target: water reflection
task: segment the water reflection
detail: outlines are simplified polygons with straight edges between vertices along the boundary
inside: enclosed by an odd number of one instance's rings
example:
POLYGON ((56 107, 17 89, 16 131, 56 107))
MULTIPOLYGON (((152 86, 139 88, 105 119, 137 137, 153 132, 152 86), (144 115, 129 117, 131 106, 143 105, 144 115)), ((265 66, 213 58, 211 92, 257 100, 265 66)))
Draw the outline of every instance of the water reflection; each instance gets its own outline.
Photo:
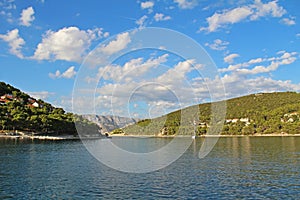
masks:
MULTIPOLYGON (((235 137, 233 138, 220 138, 214 149, 203 159, 198 159, 198 153, 204 138, 197 138, 183 156, 167 167, 151 173, 137 174, 119 172, 103 165, 90 155, 80 142, 23 142, 12 140, 0 140, 0 200, 9 197, 16 199, 136 199, 144 198, 149 199, 160 199, 164 198, 179 199, 281 199, 298 199, 300 188, 300 137, 270 137, 266 138, 256 137, 235 137)), ((145 140, 150 149, 157 148, 166 141, 157 138, 158 141, 145 140)), ((139 141, 127 141, 127 145, 136 143, 135 148, 143 148, 139 141)))

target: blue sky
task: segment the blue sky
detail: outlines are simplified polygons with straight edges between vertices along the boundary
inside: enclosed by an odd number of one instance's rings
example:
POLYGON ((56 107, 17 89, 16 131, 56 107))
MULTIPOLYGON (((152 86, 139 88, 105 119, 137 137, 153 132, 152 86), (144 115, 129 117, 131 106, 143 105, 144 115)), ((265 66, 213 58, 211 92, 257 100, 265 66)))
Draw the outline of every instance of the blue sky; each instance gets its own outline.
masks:
MULTIPOLYGON (((110 52, 115 52, 127 46, 132 40, 128 30, 140 30, 149 27, 156 27, 165 28, 177 31, 191 38, 202 46, 216 64, 219 75, 218 80, 222 82, 225 89, 226 98, 234 97, 259 92, 290 91, 300 91, 300 85, 299 77, 300 29, 299 23, 300 15, 300 2, 296 0, 256 0, 252 1, 242 0, 222 0, 218 1, 194 0, 145 0, 131 1, 116 0, 108 1, 34 0, 30 1, 0 0, 0 79, 36 97, 72 111, 72 91, 82 63, 88 53, 104 41, 108 41, 105 49, 110 52), (107 45, 110 41, 115 41, 114 45, 107 45)), ((198 97, 197 104, 209 100, 209 92, 205 90, 205 85, 213 84, 215 80, 206 80, 195 77, 190 67, 200 64, 191 60, 182 60, 169 52, 161 50, 134 52, 119 59, 103 73, 106 77, 96 76, 101 69, 96 70, 94 76, 85 77, 87 81, 97 78, 103 80, 98 83, 98 88, 95 94, 96 114, 113 114, 143 118, 158 116, 183 106, 191 105, 190 96, 186 96, 186 100, 179 101, 180 96, 191 94, 198 97), (127 73, 126 69, 135 70, 145 69, 150 66, 147 77, 130 72, 123 77, 128 79, 120 80, 115 78, 116 73, 127 73), (112 87, 121 93, 126 90, 126 95, 114 95, 107 93, 112 87), (156 82, 144 87, 137 87, 142 84, 147 85, 146 80, 156 82), (181 83, 177 73, 181 73, 183 82, 181 83), (190 84, 193 88, 188 90, 186 84, 190 84), (128 94, 133 94, 130 99, 128 94), (163 95, 161 91, 167 91, 163 95)), ((85 112, 93 112, 88 108, 85 112)))

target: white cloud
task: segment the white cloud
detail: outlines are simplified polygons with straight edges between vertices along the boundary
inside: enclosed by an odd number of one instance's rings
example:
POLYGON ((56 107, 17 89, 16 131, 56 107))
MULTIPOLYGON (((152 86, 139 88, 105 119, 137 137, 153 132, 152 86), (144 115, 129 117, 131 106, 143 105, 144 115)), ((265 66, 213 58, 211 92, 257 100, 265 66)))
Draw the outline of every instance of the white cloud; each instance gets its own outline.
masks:
POLYGON ((249 66, 248 63, 240 63, 238 64, 233 65, 231 63, 227 68, 223 68, 217 70, 220 72, 224 72, 237 71, 235 70, 242 68, 240 67, 244 67, 249 66))
POLYGON ((141 6, 142 9, 146 9, 153 8, 154 4, 155 3, 151 1, 147 1, 145 2, 141 2, 140 6, 141 6))
POLYGON ((42 92, 25 92, 27 93, 31 96, 36 99, 40 99, 45 100, 49 97, 55 94, 52 92, 44 91, 40 91, 42 92))
POLYGON ((258 58, 254 59, 250 59, 252 60, 248 61, 248 64, 251 64, 249 65, 253 64, 260 63, 264 61, 264 59, 262 58, 258 58))
POLYGON ((179 108, 183 106, 191 105, 191 100, 193 102, 194 92, 188 82, 188 74, 192 73, 192 71, 199 68, 201 64, 198 64, 193 60, 180 61, 170 67, 163 64, 167 62, 168 54, 163 54, 163 55, 145 60, 141 57, 132 59, 122 65, 109 65, 103 68, 99 68, 97 78, 101 77, 101 81, 97 90, 97 109, 103 113, 112 113, 122 115, 128 115, 128 102, 132 102, 132 107, 139 109, 146 109, 143 113, 147 112, 149 108, 151 117, 160 115, 179 108), (148 108, 145 108, 145 104, 140 104, 141 101, 147 104, 148 108), (114 107, 114 109, 109 108, 114 107))
POLYGON ((233 53, 235 54, 231 54, 225 57, 224 58, 224 62, 229 63, 233 63, 234 58, 240 57, 239 56, 239 54, 233 53))
POLYGON ((14 0, 2 0, 4 1, 0 1, 0 7, 5 10, 15 10, 16 8, 16 6, 14 0))
POLYGON ((282 65, 287 65, 292 63, 296 61, 296 57, 297 53, 295 52, 291 52, 291 53, 283 51, 281 51, 276 54, 280 54, 281 56, 266 58, 258 58, 252 59, 246 62, 235 64, 237 65, 230 65, 226 68, 219 69, 218 71, 221 72, 235 72, 239 74, 248 75, 252 75, 264 73, 268 73, 276 70, 282 65), (260 65, 252 66, 254 65, 259 63, 263 63, 264 61, 265 65, 260 64, 260 65), (253 66, 252 68, 248 68, 246 67, 253 66))
MULTIPOLYGON (((134 115, 144 113, 141 117, 145 117, 148 111, 150 117, 155 117, 186 106, 211 99, 209 88, 212 91, 224 91, 223 85, 220 82, 224 84, 228 97, 234 97, 257 92, 268 92, 286 90, 300 91, 300 84, 295 84, 288 80, 274 80, 268 77, 269 73, 275 71, 280 67, 295 62, 299 54, 294 52, 279 51, 274 57, 254 58, 248 60, 248 61, 228 66, 221 77, 211 77, 211 78, 195 76, 194 71, 199 63, 192 59, 178 62, 169 67, 164 64, 167 63, 168 54, 150 58, 145 60, 141 57, 132 59, 121 65, 111 65, 98 69, 98 74, 97 79, 101 78, 100 84, 96 91, 96 112, 128 116, 128 107, 135 109, 134 115), (127 105, 131 102, 131 107, 127 105), (146 102, 141 105, 140 102, 146 102), (140 112, 139 109, 145 109, 140 112)), ((239 56, 231 54, 223 61, 231 62, 231 60, 239 56)), ((220 96, 215 95, 213 99, 224 98, 220 92, 220 96)))
POLYGON ((171 19, 171 17, 169 16, 165 16, 164 14, 160 13, 156 13, 154 17, 155 21, 166 21, 171 19))
POLYGON ((282 17, 286 12, 286 10, 282 7, 277 4, 277 1, 272 1, 265 4, 263 3, 259 0, 254 0, 256 1, 252 4, 247 5, 239 7, 229 10, 223 10, 222 12, 218 12, 214 13, 211 17, 206 18, 207 24, 208 22, 208 27, 202 27, 201 26, 200 31, 216 32, 219 28, 223 27, 228 24, 234 24, 239 22, 248 18, 250 20, 256 20, 262 17, 268 16, 275 17, 282 17))
MULTIPOLYGON (((209 89, 212 91, 217 91, 224 90, 223 85, 219 83, 222 81, 226 89, 226 94, 228 98, 244 95, 257 92, 266 92, 292 90, 295 91, 300 91, 300 84, 295 84, 288 80, 277 80, 267 77, 265 73, 271 72, 283 65, 290 64, 294 62, 298 53, 292 52, 282 52, 270 60, 270 58, 255 58, 243 63, 235 64, 235 69, 227 71, 228 73, 223 76, 212 79, 205 77, 196 77, 190 80, 189 75, 193 73, 197 63, 193 60, 180 61, 169 68, 160 71, 162 63, 166 62, 167 54, 161 56, 156 58, 151 58, 144 61, 143 58, 137 58, 130 60, 122 66, 116 65, 108 66, 104 69, 99 69, 98 77, 101 73, 101 78, 109 81, 97 88, 96 99, 96 111, 108 114, 128 115, 128 105, 131 101, 132 106, 135 110, 134 115, 144 114, 139 117, 152 117, 159 116, 174 110, 202 101, 206 101, 211 98, 209 89), (253 70, 246 73, 239 71, 251 66, 253 67, 246 70, 253 70), (147 106, 139 103, 142 101, 146 102, 147 106), (254 65, 262 62, 265 66, 261 64, 257 66, 254 65), (192 101, 193 97, 199 101, 192 101), (145 109, 140 112, 139 109, 145 109)), ((213 99, 224 98, 220 92, 220 96, 215 95, 213 99)))
POLYGON ((7 42, 10 47, 10 53, 17 56, 17 57, 22 58, 24 57, 22 53, 21 54, 21 49, 25 42, 19 35, 19 30, 17 29, 13 29, 15 30, 8 31, 7 34, 0 34, 0 39, 5 40, 3 41, 7 42))
POLYGON ((255 0, 255 2, 252 6, 255 11, 253 15, 251 15, 250 19, 253 20, 255 20, 261 17, 267 16, 269 15, 273 17, 279 17, 283 16, 286 12, 286 10, 282 7, 277 4, 277 0, 271 1, 265 4, 260 1, 262 0, 255 0))
POLYGON ((184 9, 191 9, 197 6, 198 4, 197 0, 174 0, 174 3, 177 3, 179 8, 184 9))
POLYGON ((49 77, 55 79, 61 77, 61 73, 58 69, 55 73, 49 73, 49 77))
POLYGON ((201 29, 200 27, 200 31, 205 30, 206 30, 209 32, 213 32, 217 30, 219 28, 226 24, 233 24, 238 22, 244 19, 250 15, 252 14, 252 12, 250 8, 246 7, 239 7, 241 8, 236 8, 232 10, 228 11, 223 11, 223 13, 216 13, 212 16, 207 18, 206 20, 209 25, 207 28, 202 27, 201 29))
POLYGON ((272 78, 268 77, 261 76, 253 78, 247 78, 243 76, 239 76, 236 74, 230 74, 232 75, 227 75, 223 77, 222 78, 222 82, 223 82, 226 89, 227 95, 226 93, 227 98, 240 96, 250 94, 261 92, 265 92, 292 91, 300 91, 300 84, 294 84, 290 82, 292 81, 286 80, 273 80, 272 78))
POLYGON ((7 22, 12 23, 14 22, 13 15, 13 10, 16 10, 16 5, 14 1, 8 0, 3 0, 5 1, 0 1, 0 15, 4 17, 5 18, 7 22))
POLYGON ((144 62, 143 58, 139 58, 133 59, 127 62, 122 66, 116 65, 110 65, 106 66, 103 68, 99 68, 97 78, 98 79, 101 77, 106 80, 112 80, 118 82, 122 80, 126 82, 127 83, 131 82, 134 78, 142 77, 150 70, 157 67, 159 65, 166 62, 169 54, 165 54, 155 59, 153 58, 148 59, 144 62))
POLYGON ((281 24, 282 23, 289 26, 297 24, 296 23, 294 19, 284 18, 281 20, 281 24))
POLYGON ((170 88, 178 87, 178 85, 183 85, 182 82, 185 79, 186 75, 194 69, 193 66, 193 65, 197 64, 195 62, 195 60, 188 60, 180 62, 179 62, 172 68, 171 68, 165 73, 158 77, 157 78, 155 82, 162 83, 160 84, 166 85, 170 88))
POLYGON ((152 1, 147 1, 145 2, 141 2, 140 7, 141 5, 141 9, 147 9, 149 14, 153 12, 153 10, 154 2, 152 1))
POLYGON ((214 50, 219 50, 217 51, 224 50, 226 49, 228 44, 230 43, 226 41, 222 41, 221 39, 216 39, 212 44, 206 43, 205 42, 205 46, 207 46, 214 50))
POLYGON ((144 24, 146 20, 148 17, 145 15, 143 16, 135 22, 138 26, 139 25, 140 28, 145 26, 144 25, 144 24))
POLYGON ((104 32, 103 35, 104 38, 108 37, 110 35, 109 32, 104 32))
POLYGON ((62 73, 58 70, 54 73, 49 73, 49 77, 54 79, 59 78, 64 78, 68 79, 73 78, 76 74, 75 68, 76 67, 73 66, 69 67, 66 71, 62 73))
POLYGON ((254 68, 250 69, 237 69, 237 72, 240 74, 257 74, 266 73, 277 70, 278 66, 279 68, 279 63, 277 62, 272 62, 269 66, 265 66, 267 67, 261 65, 259 66, 255 66, 254 68))
POLYGON ((26 26, 30 26, 32 21, 35 19, 34 14, 35 13, 33 8, 31 7, 26 8, 28 9, 23 9, 21 15, 20 20, 19 18, 21 25, 26 26))
MULTIPOLYGON (((264 75, 259 76, 258 74, 255 76, 248 76, 241 74, 233 72, 234 73, 226 74, 220 78, 210 79, 205 79, 205 83, 201 82, 200 83, 196 82, 194 84, 194 90, 202 94, 210 94, 206 87, 205 89, 205 84, 210 85, 213 90, 219 81, 222 81, 226 91, 226 98, 230 98, 250 94, 261 92, 290 91, 300 91, 300 84, 293 83, 289 80, 274 80, 271 78, 264 75)), ((218 89, 218 86, 216 86, 216 89, 218 89)))
POLYGON ((71 78, 75 76, 76 74, 75 68, 76 67, 72 66, 66 70, 61 76, 64 78, 70 79, 71 78))
POLYGON ((83 57, 93 41, 104 36, 108 36, 107 33, 103 33, 101 28, 97 28, 92 30, 88 29, 89 30, 81 30, 76 27, 66 27, 61 29, 56 32, 51 30, 47 31, 43 38, 41 43, 39 43, 31 59, 42 60, 61 60, 81 62, 83 57))
POLYGON ((114 40, 110 42, 105 46, 103 46, 99 49, 104 53, 111 55, 122 50, 122 49, 126 48, 126 47, 131 41, 128 31, 124 33, 118 34, 116 40, 114 40))

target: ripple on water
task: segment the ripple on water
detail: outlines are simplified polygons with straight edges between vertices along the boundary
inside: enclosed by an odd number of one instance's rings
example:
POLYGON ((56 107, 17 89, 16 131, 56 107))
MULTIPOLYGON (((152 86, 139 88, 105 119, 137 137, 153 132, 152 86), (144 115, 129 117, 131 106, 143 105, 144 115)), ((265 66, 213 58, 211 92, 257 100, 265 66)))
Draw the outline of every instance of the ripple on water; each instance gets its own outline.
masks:
MULTIPOLYGON (((253 138, 220 138, 212 152, 203 159, 198 159, 197 154, 202 142, 200 138, 190 147, 184 155, 171 165, 158 171, 144 174, 134 174, 124 173, 111 169, 100 163, 87 152, 80 141, 65 142, 44 142, 28 141, 20 142, 10 141, 0 142, 0 199, 138 199, 142 198, 149 199, 259 199, 264 198, 275 199, 282 198, 297 199, 300 191, 300 137, 278 138, 253 138)), ((142 148, 146 141, 148 150, 159 148, 161 144, 168 142, 157 138, 150 138, 146 140, 126 141, 123 145, 134 144, 136 148, 142 148)), ((128 140, 134 140, 134 138, 128 138, 128 140)))

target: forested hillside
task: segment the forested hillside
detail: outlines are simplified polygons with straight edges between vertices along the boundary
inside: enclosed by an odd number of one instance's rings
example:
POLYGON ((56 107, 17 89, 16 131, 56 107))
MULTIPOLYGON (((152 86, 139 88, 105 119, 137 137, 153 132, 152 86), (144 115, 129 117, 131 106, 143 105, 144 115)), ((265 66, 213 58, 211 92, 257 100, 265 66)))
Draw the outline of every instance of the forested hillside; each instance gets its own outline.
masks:
MULTIPOLYGON (((222 134, 239 135, 249 135, 258 133, 262 134, 279 133, 295 134, 300 133, 300 122, 299 118, 300 110, 300 94, 295 92, 278 92, 274 93, 260 93, 232 99, 226 101, 227 109, 226 115, 222 132, 222 134)), ((177 133, 179 128, 181 125, 181 112, 190 108, 179 110, 168 114, 168 115, 153 119, 146 119, 140 121, 134 125, 126 127, 122 130, 117 130, 114 132, 119 132, 123 131, 129 134, 150 134, 173 135, 177 133)), ((196 118, 196 131, 198 135, 205 134, 210 126, 211 110, 211 104, 209 103, 198 105, 200 114, 197 120, 196 118)), ((192 134, 191 129, 183 134, 192 134)))
POLYGON ((74 121, 75 120, 87 130, 93 131, 98 130, 98 126, 79 116, 75 115, 71 113, 67 113, 61 108, 57 108, 48 103, 41 100, 38 100, 4 82, 0 82, 0 129, 2 132, 7 131, 16 131, 14 130, 32 132, 40 134, 48 135, 52 135, 71 134, 76 135, 77 133, 75 126, 74 121))

